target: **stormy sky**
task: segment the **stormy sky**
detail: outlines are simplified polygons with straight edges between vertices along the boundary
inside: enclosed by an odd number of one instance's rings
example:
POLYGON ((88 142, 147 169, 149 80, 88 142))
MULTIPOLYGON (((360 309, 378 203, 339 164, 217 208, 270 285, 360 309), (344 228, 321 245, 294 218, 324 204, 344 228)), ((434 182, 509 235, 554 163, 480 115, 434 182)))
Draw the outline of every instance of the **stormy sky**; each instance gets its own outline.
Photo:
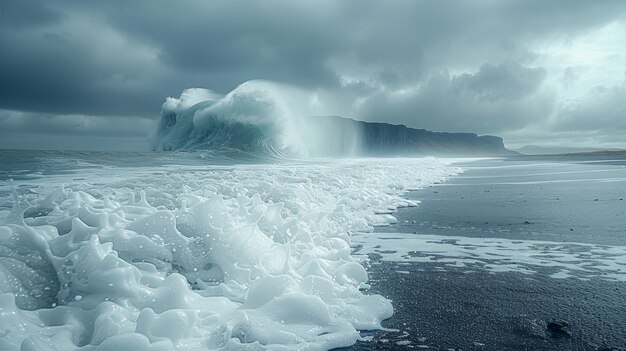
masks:
POLYGON ((273 80, 305 90, 314 97, 320 113, 344 116, 362 120, 387 122, 439 131, 464 131, 504 136, 507 146, 544 145, 626 147, 626 1, 551 0, 429 1, 318 1, 157 1, 80 1, 0 0, 0 148, 107 149, 147 149, 146 138, 159 116, 161 106, 166 96, 179 96, 184 88, 202 87, 224 94, 249 79, 273 80))

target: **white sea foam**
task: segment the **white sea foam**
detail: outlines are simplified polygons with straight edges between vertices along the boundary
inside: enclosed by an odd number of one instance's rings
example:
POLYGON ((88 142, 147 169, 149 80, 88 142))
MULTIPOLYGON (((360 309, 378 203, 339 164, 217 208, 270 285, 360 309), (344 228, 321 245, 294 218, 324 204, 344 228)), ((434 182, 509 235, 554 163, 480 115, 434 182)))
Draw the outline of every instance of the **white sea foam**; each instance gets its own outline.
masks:
POLYGON ((541 269, 548 269, 554 272, 549 275, 557 279, 572 278, 586 279, 595 278, 616 281, 626 281, 626 247, 575 243, 504 239, 498 238, 475 238, 452 236, 424 235, 400 233, 373 233, 365 235, 357 235, 353 237, 353 242, 361 246, 359 255, 378 254, 383 261, 433 263, 472 271, 478 268, 494 272, 517 272, 531 275, 541 269))
POLYGON ((51 188, 41 177, 21 196, 0 198, 0 203, 12 203, 13 209, 0 221, 0 350, 142 350, 273 349, 324 350, 353 344, 359 336, 358 330, 380 328, 380 322, 394 313, 390 301, 378 295, 366 295, 368 273, 351 254, 352 234, 396 221, 388 212, 400 206, 416 205, 400 196, 406 191, 434 184, 459 171, 441 159, 352 160, 220 167, 195 166, 195 170, 173 167, 132 170, 125 168, 96 169, 98 176, 81 174, 82 182, 51 188))

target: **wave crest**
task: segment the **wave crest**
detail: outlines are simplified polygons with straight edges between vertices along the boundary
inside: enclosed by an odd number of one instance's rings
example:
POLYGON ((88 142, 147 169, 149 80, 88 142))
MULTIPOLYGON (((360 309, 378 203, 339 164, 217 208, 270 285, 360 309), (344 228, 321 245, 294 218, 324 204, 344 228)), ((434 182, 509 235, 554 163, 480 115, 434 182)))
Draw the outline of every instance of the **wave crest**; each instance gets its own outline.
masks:
POLYGON ((152 141, 152 148, 159 151, 209 149, 213 150, 247 152, 274 156, 301 155, 307 151, 298 138, 300 118, 296 115, 276 84, 264 81, 250 81, 241 85, 223 97, 202 89, 185 90, 179 99, 168 98, 163 106, 160 121, 152 141))

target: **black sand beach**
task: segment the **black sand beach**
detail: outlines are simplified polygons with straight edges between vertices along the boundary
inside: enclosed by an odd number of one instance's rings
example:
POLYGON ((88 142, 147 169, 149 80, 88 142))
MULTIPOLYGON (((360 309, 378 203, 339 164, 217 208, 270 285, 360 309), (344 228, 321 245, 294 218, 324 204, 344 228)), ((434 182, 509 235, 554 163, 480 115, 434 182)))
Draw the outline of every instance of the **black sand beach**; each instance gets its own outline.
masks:
MULTIPOLYGON (((626 282, 601 276, 572 276, 561 279, 551 277, 555 270, 550 267, 533 267, 533 274, 488 271, 478 264, 455 267, 447 262, 400 262, 380 261, 384 255, 370 254, 371 292, 379 293, 393 300, 396 315, 384 323, 385 327, 399 331, 374 331, 372 341, 360 342, 349 350, 433 349, 437 350, 626 350, 626 282)), ((382 232, 398 232, 434 235, 534 240, 619 246, 626 246, 626 188, 626 170, 622 160, 615 160, 561 157, 505 160, 486 160, 462 164, 466 172, 438 186, 410 193, 408 197, 424 201, 417 207, 397 210, 398 224, 377 229, 382 232)))

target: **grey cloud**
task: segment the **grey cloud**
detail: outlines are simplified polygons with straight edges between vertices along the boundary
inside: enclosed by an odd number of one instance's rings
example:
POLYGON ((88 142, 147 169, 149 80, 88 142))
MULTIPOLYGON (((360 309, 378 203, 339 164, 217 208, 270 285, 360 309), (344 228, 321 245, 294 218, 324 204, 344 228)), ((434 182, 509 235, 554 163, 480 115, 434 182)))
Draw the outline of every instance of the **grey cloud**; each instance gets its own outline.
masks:
POLYGON ((403 68, 413 74, 429 74, 431 69, 446 69, 452 66, 477 65, 488 60, 499 62, 518 61, 525 63, 535 58, 537 54, 529 47, 532 43, 551 37, 558 41, 623 17, 626 3, 617 1, 596 2, 582 1, 532 1, 403 1, 401 6, 390 6, 384 2, 371 3, 356 13, 351 21, 353 27, 347 30, 351 37, 349 48, 358 58, 355 63, 366 65, 403 68))
MULTIPOLYGON (((549 89, 541 89, 547 73, 541 68, 533 68, 533 60, 540 56, 533 44, 545 39, 566 40, 615 20, 622 20, 626 10, 626 2, 618 0, 597 2, 584 0, 440 1, 293 1, 152 1, 129 0, 100 2, 62 1, 51 3, 38 0, 18 1, 0 1, 0 109, 36 112, 40 114, 70 116, 81 115, 128 118, 156 118, 165 96, 177 96, 185 87, 206 87, 224 94, 248 79, 269 79, 319 91, 337 106, 337 110, 351 117, 400 123, 423 128, 497 133, 538 123, 554 110, 555 96, 549 89), (452 77, 439 72, 455 72, 452 77)), ((571 119, 588 118, 589 113, 570 112, 571 119)), ((617 100, 608 99, 607 103, 619 105, 617 100)))
MULTIPOLYGON (((59 33, 23 31, 15 34, 0 31, 0 45, 3 53, 0 58, 0 107, 10 109, 19 109, 31 111, 62 113, 81 113, 103 115, 114 115, 145 114, 150 111, 158 113, 159 103, 162 99, 162 89, 155 90, 149 83, 153 82, 148 71, 142 68, 140 60, 133 57, 126 52, 107 52, 103 44, 89 41, 96 39, 74 33, 59 33), (125 65, 120 66, 120 60, 126 60, 125 65)), ((84 28, 75 28, 78 32, 84 28)))
MULTIPOLYGON (((410 85, 433 72, 461 62, 479 64, 488 60, 504 61, 524 58, 528 50, 521 44, 538 34, 570 32, 587 28, 617 17, 624 2, 609 1, 596 4, 586 1, 550 2, 549 6, 543 1, 513 1, 506 4, 477 1, 467 2, 398 1, 391 5, 375 1, 321 2, 317 3, 273 1, 258 2, 238 1, 220 2, 192 1, 144 1, 76 2, 60 2, 55 11, 66 13, 65 20, 69 17, 95 18, 88 28, 69 28, 75 32, 64 33, 51 22, 39 31, 4 36, 0 42, 4 47, 13 49, 0 63, 5 69, 0 78, 5 82, 28 82, 28 87, 17 91, 1 85, 4 108, 26 108, 25 104, 8 106, 6 102, 26 99, 42 105, 39 110, 49 109, 53 103, 45 98, 53 86, 63 107, 83 102, 70 113, 88 113, 89 105, 105 114, 153 113, 154 109, 149 107, 157 98, 178 93, 181 89, 195 85, 206 86, 224 92, 249 79, 270 79, 307 87, 337 88, 338 74, 331 67, 332 60, 348 57, 352 65, 364 65, 365 74, 388 85, 410 85), (92 42, 75 38, 77 31, 98 32, 107 26, 128 40, 129 44, 153 48, 157 56, 153 67, 144 67, 136 60, 129 60, 123 52, 97 52, 102 38, 94 38, 92 42), (93 83, 116 75, 136 81, 138 89, 126 89, 123 83, 109 88, 93 83), (64 42, 51 43, 50 37, 65 38, 64 42), (29 89, 39 94, 26 97, 29 89), (490 21, 482 20, 489 14, 490 21)), ((53 11, 40 4, 37 8, 46 13, 53 11)))
POLYGON ((46 6, 46 2, 42 0, 34 0, 8 1, 2 0, 0 3, 0 28, 4 30, 10 29, 12 27, 44 26, 48 24, 58 22, 63 18, 63 14, 46 6))
POLYGON ((583 98, 567 103, 558 111, 554 120, 551 126, 551 130, 574 131, 603 131, 607 134, 616 134, 622 137, 626 134, 626 80, 620 85, 608 87, 602 85, 591 87, 588 92, 583 98))
POLYGON ((554 98, 550 93, 540 94, 538 92, 545 73, 542 68, 529 68, 513 65, 502 65, 484 64, 479 72, 452 77, 446 72, 435 74, 420 89, 404 94, 393 94, 382 93, 368 100, 360 109, 359 114, 370 120, 386 119, 387 114, 394 116, 394 120, 412 127, 423 128, 444 131, 473 131, 481 133, 492 133, 520 128, 548 116, 554 107, 554 98))
POLYGON ((180 3, 168 2, 124 1, 124 5, 130 11, 118 11, 120 3, 113 2, 102 5, 109 21, 135 39, 149 43, 159 48, 161 61, 182 71, 203 72, 221 90, 227 90, 246 80, 261 78, 283 81, 305 86, 331 85, 336 82, 336 76, 326 65, 329 54, 342 50, 343 33, 333 31, 332 25, 342 20, 334 10, 336 6, 328 2, 316 3, 273 1, 256 2, 242 1, 220 2, 190 1, 180 3))
POLYGON ((452 79, 451 84, 454 90, 467 94, 480 100, 488 100, 492 101, 501 100, 517 100, 528 96, 535 92, 546 76, 546 70, 540 67, 534 68, 527 68, 517 64, 500 64, 498 65, 488 63, 481 65, 479 70, 476 74, 468 73, 462 74, 452 79))
POLYGON ((331 68, 335 60, 345 58, 353 65, 362 65, 368 75, 380 75, 383 80, 392 72, 408 84, 437 70, 456 65, 476 65, 489 60, 498 62, 527 60, 534 57, 527 46, 531 42, 553 35, 572 35, 620 17, 626 5, 618 0, 595 3, 584 1, 511 1, 506 3, 477 1, 434 2, 430 1, 397 1, 391 4, 375 1, 319 1, 314 3, 275 1, 253 2, 238 0, 226 2, 185 1, 180 2, 158 1, 115 1, 95 4, 107 21, 133 39, 158 48, 162 62, 184 72, 189 71, 204 75, 212 87, 223 92, 246 80, 260 78, 277 80, 307 87, 335 87, 338 73, 331 68))
POLYGON ((503 133, 503 136, 508 137, 515 141, 515 146, 519 147, 524 145, 540 143, 546 145, 561 145, 614 148, 624 148, 624 135, 626 135, 626 79, 620 84, 611 86, 599 85, 589 87, 586 92, 577 98, 561 101, 555 108, 550 118, 542 123, 531 124, 519 130, 503 133))
POLYGON ((570 87, 573 83, 579 79, 579 74, 574 67, 568 66, 563 71, 563 72, 562 76, 560 80, 562 84, 566 87, 570 87))

